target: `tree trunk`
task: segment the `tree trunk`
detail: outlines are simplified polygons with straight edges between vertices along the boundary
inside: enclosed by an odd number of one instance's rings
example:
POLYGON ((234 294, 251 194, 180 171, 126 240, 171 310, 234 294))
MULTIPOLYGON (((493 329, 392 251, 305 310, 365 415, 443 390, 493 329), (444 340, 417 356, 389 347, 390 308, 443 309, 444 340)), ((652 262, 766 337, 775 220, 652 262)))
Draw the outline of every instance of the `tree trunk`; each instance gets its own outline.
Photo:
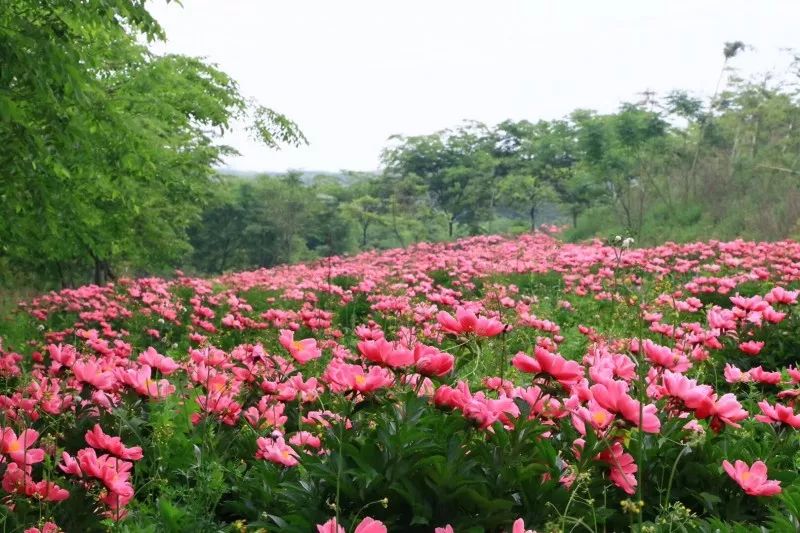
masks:
POLYGON ((530 232, 534 232, 536 227, 535 222, 536 211, 536 207, 535 205, 531 205, 529 212, 530 222, 530 232))
POLYGON ((361 245, 362 249, 366 248, 367 242, 367 238, 368 224, 363 224, 362 227, 362 241, 361 245))
POLYGON ((94 285, 102 285, 102 275, 103 273, 102 269, 101 262, 98 257, 93 256, 94 266, 94 285))
POLYGON ((573 209, 571 213, 572 214, 573 228, 576 228, 577 226, 577 220, 578 214, 577 210, 573 209))
POLYGON ((396 199, 392 198, 392 206, 391 210, 393 231, 399 242, 401 247, 405 247, 404 239, 399 231, 397 220, 397 216, 396 209, 397 211, 396 199))
POLYGON ((56 261, 56 264, 60 282, 61 286, 62 290, 63 289, 67 288, 67 284, 66 280, 64 276, 63 269, 60 261, 56 261))
POLYGON ((112 281, 116 281, 117 277, 114 273, 112 269, 109 261, 102 261, 103 268, 105 277, 105 281, 111 280, 112 281))
POLYGON ((448 233, 449 237, 452 238, 453 234, 453 230, 454 222, 452 218, 449 220, 448 233))

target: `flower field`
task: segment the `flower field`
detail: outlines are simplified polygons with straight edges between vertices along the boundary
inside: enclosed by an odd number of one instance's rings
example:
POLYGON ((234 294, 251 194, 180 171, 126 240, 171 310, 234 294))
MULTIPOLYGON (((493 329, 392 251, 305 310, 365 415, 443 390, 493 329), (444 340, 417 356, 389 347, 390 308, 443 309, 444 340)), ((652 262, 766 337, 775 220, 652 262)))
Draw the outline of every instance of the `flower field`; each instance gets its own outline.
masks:
POLYGON ((145 278, 49 293, 20 304, 20 311, 1 323, 0 378, 3 531, 241 531, 401 532, 560 531, 795 531, 800 517, 800 405, 800 321, 797 308, 800 273, 800 243, 710 242, 637 249, 624 242, 566 244, 543 232, 511 239, 493 236, 322 260, 318 262, 200 279, 177 273, 174 279, 145 278))

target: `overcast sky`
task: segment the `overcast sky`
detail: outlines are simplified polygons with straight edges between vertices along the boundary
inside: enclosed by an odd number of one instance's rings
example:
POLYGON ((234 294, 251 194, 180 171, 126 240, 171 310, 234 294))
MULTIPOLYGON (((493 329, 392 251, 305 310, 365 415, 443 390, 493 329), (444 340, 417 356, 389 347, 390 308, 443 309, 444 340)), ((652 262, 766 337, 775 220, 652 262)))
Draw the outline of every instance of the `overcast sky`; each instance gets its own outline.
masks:
POLYGON ((391 134, 423 134, 456 125, 465 118, 493 124, 508 118, 532 120, 558 118, 579 107, 613 112, 621 101, 636 101, 643 90, 651 89, 661 93, 680 87, 704 96, 712 93, 721 67, 723 42, 738 39, 756 48, 734 59, 734 65, 747 75, 786 65, 780 48, 800 48, 800 1, 682 0, 583 1, 507 0, 315 0, 183 0, 183 5, 150 0, 149 8, 166 30, 168 41, 154 49, 205 57, 239 81, 242 93, 295 119, 310 141, 310 146, 272 151, 251 141, 239 128, 225 139, 243 154, 225 161, 228 167, 244 170, 369 170, 378 168, 380 151, 391 134))

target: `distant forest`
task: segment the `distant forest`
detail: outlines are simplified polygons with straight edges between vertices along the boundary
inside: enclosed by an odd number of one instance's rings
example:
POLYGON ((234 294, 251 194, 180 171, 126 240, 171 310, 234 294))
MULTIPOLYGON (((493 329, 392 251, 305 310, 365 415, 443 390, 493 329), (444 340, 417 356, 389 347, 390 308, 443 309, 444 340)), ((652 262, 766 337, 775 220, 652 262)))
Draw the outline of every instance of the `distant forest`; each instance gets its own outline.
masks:
MULTIPOLYGON (((507 121, 493 126, 472 122, 424 136, 393 137, 382 155, 383 170, 380 174, 344 173, 332 176, 264 175, 253 178, 221 177, 199 221, 188 229, 191 252, 187 264, 203 273, 264 266, 368 249, 402 246, 422 240, 441 240, 482 233, 511 233, 529 231, 541 224, 565 225, 564 237, 573 240, 624 234, 643 244, 714 238, 772 240, 800 236, 800 62, 794 57, 785 75, 766 74, 756 79, 743 79, 731 74, 710 99, 700 99, 678 90, 662 96, 646 93, 639 102, 622 104, 617 112, 608 115, 580 109, 561 119, 549 121, 507 121)), ((743 43, 728 43, 722 53, 722 74, 728 72, 733 56, 743 51, 743 43)))

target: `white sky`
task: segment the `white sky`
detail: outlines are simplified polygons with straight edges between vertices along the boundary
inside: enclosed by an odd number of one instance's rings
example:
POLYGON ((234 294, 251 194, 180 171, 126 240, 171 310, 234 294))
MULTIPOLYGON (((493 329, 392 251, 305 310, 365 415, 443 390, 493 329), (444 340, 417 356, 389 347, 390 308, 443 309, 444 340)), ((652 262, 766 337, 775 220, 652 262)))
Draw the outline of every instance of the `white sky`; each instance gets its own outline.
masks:
POLYGON ((205 57, 237 80, 243 93, 297 121, 311 145, 272 151, 251 141, 240 127, 225 139, 243 154, 225 162, 228 167, 244 170, 370 170, 378 168, 380 152, 390 134, 427 134, 471 118, 493 124, 508 118, 533 120, 558 118, 579 107, 612 112, 622 100, 639 100, 637 94, 648 88, 662 93, 680 87, 704 96, 713 92, 722 62, 723 42, 738 39, 756 48, 733 59, 742 74, 757 73, 787 64, 779 48, 800 48, 800 3, 796 0, 605 0, 362 0, 183 0, 183 5, 150 0, 149 8, 166 30, 168 42, 154 49, 205 57))

